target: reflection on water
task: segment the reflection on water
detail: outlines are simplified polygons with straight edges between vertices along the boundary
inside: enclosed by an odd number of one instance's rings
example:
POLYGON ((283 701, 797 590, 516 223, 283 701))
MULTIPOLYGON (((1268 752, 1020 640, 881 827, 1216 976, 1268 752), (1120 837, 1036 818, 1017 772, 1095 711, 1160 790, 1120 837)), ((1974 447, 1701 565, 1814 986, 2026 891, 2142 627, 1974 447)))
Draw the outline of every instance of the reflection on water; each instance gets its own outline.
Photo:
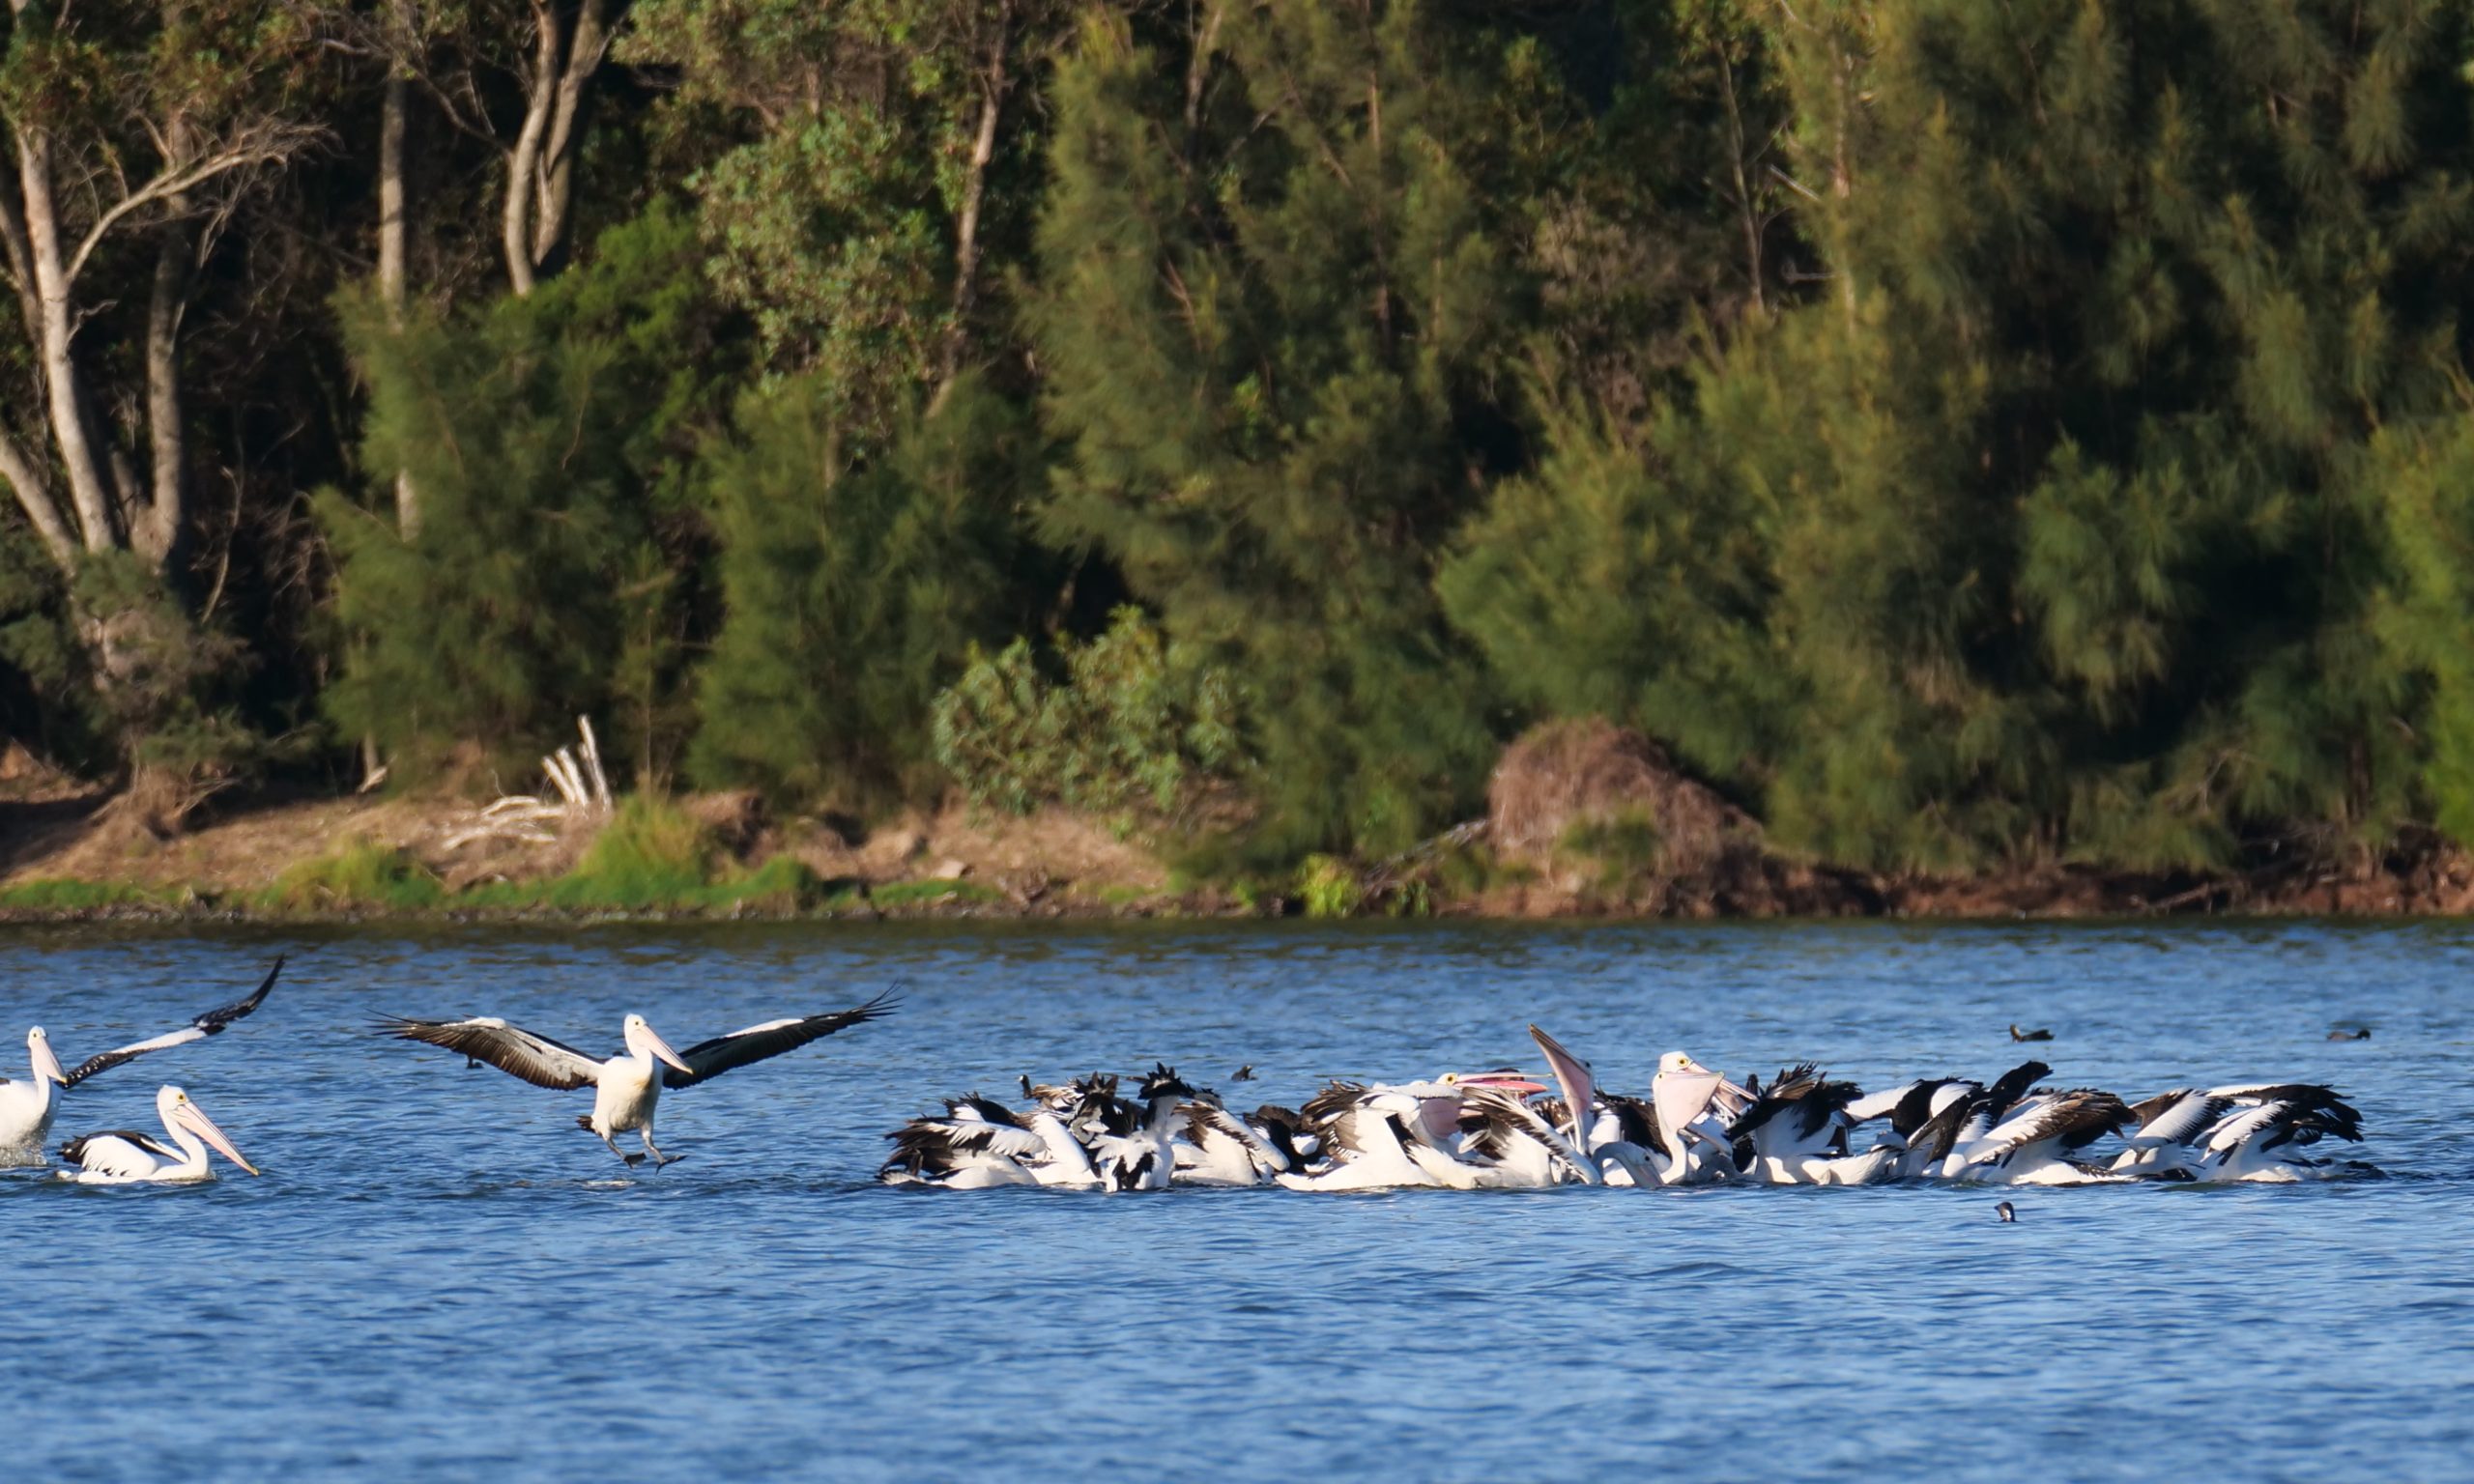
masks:
POLYGON ((53 1135, 149 1124, 158 1082, 187 1085, 268 1174, 184 1192, 73 1188, 26 1171, 0 1175, 12 1327, 13 1477, 241 1479, 305 1470, 374 1477, 815 1475, 979 1477, 1116 1469, 1146 1477, 1740 1475, 2448 1477, 2474 1447, 2461 1397, 2474 1380, 2468 971, 2474 933, 2462 926, 1858 926, 1602 927, 679 928, 185 936, 21 928, 0 939, 0 1070, 22 1074, 22 1029, 41 1022, 68 1060, 174 1023, 248 986, 277 948, 297 955, 268 1007, 225 1038, 108 1073, 68 1094, 53 1135), (1535 1060, 1531 1019, 1592 1059, 1608 1086, 1639 1091, 1668 1047, 1741 1073, 1809 1057, 1868 1085, 1928 1072, 1989 1076, 2019 1059, 2006 1025, 2053 1026, 2054 1081, 2142 1094, 2236 1077, 2329 1081, 2361 1106, 2386 1182, 2307 1187, 1440 1192, 1322 1197, 1257 1191, 933 1193, 873 1186, 883 1132, 944 1094, 1162 1061, 1250 1099, 1295 1101, 1327 1076, 1397 1077, 1535 1060), (911 985, 905 1013, 663 1100, 667 1171, 627 1173, 572 1120, 589 1103, 374 1036, 376 1014, 494 1013, 598 1052, 637 1010, 677 1045, 776 1014, 848 1005, 900 979, 911 985), (2371 1026, 2370 1042, 2328 1042, 2337 1023, 2371 1026), (133 1420, 95 1404, 144 1399, 133 1420))

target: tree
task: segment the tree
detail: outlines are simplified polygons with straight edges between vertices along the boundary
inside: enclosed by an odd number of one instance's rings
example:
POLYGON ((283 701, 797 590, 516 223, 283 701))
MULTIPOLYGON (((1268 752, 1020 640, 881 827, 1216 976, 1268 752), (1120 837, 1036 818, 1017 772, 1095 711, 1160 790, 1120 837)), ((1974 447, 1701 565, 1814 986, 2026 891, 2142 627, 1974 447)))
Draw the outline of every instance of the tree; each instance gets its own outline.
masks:
POLYGON ((1062 29, 1058 0, 866 0, 821 8, 799 0, 645 0, 620 54, 633 62, 676 68, 682 80, 670 110, 672 129, 723 138, 689 177, 722 293, 755 319, 775 372, 819 371, 843 404, 836 420, 846 443, 878 446, 924 391, 941 395, 986 337, 1005 338, 1005 315, 985 309, 991 249, 1020 255, 1038 174, 1036 111, 1020 97, 1062 29))
POLYGON ((28 0, 11 0, 0 76, 0 142, 10 167, 0 185, 0 250, 26 353, 16 365, 28 394, 0 415, 0 478, 68 585, 88 675, 115 723, 123 760, 140 762, 150 733, 174 725, 169 699, 193 697, 191 665, 221 648, 191 631, 182 604, 140 594, 130 576, 178 580, 193 479, 183 338, 203 269, 253 186, 320 138, 323 128, 299 117, 312 43, 296 10, 270 0, 199 0, 174 5, 46 9, 28 0), (184 654, 180 683, 162 686, 160 658, 184 654), (116 334, 82 334, 99 318, 116 334), (118 353, 115 341, 141 347, 136 357, 118 353))
POLYGON ((693 230, 676 210, 662 207, 603 236, 589 266, 466 318, 415 313, 397 332, 382 309, 361 309, 351 326, 371 400, 364 469, 408 471, 421 492, 424 519, 409 533, 331 490, 319 499, 319 518, 338 555, 335 614, 346 640, 344 672, 326 697, 330 712, 348 734, 374 736, 408 773, 430 772, 456 760, 527 761, 572 729, 577 713, 618 713, 618 744, 656 776, 682 740, 664 693, 685 683, 681 608, 701 546, 687 510, 684 471, 698 437, 716 424, 716 400, 733 370, 693 254, 693 230))
POLYGON ((1777 839, 1835 859, 1900 867, 2072 855, 2138 865, 2221 865, 2262 836, 2327 843, 2378 840, 2400 819, 2413 772, 2398 723, 2409 698, 2369 625, 2386 557, 2362 455, 2375 428, 2441 406, 2455 363, 2467 267, 2452 245, 2466 217, 2465 19, 2447 8, 2212 3, 2143 8, 2134 31, 2101 4, 1888 5, 1847 0, 1777 9, 1768 38, 1794 100, 1801 228, 1828 267, 1826 296, 1737 339, 1693 380, 1689 399, 1631 424, 1571 414, 1541 478, 1508 489, 1445 578, 1454 613, 1535 702, 1606 708, 1676 740, 1686 758, 1762 804, 1777 839), (1581 553, 1589 592, 1557 590, 1581 553))
POLYGON ((699 476, 714 510, 725 617, 700 679, 701 725, 691 760, 695 776, 713 785, 756 785, 777 799, 864 808, 924 793, 934 771, 929 731, 930 705, 974 643, 995 640, 1021 621, 1037 564, 1026 550, 1019 499, 1035 482, 1038 436, 1021 410, 967 377, 932 412, 911 420, 885 458, 854 465, 839 429, 841 398, 813 372, 752 400, 742 414, 742 437, 705 459, 699 476))
POLYGON ((1508 390, 1495 374, 1522 316, 1523 285, 1508 266, 1474 161, 1483 154, 1469 100, 1487 88, 1422 6, 1301 3, 1199 7, 1182 66, 1171 65, 1117 16, 1090 15, 1053 81, 1053 181, 1037 233, 1039 277, 1028 307, 1051 427, 1070 443, 1045 520, 1056 539, 1108 555, 1177 638, 1226 661, 1251 696, 1273 812, 1263 838, 1282 849, 1339 843, 1397 849, 1466 805, 1489 754, 1484 679, 1442 624, 1429 585, 1431 553, 1509 452, 1508 390))

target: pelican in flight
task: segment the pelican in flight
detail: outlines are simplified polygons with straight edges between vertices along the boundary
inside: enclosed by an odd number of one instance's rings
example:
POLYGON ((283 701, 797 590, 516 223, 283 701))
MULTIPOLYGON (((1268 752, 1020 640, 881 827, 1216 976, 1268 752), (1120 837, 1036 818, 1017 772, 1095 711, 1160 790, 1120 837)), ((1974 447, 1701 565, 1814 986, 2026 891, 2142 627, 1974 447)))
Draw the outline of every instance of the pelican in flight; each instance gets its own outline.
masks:
POLYGON ((72 1070, 64 1070, 43 1027, 32 1028, 26 1036, 32 1074, 24 1080, 0 1079, 0 1163, 40 1161, 57 1107, 57 1095, 99 1073, 152 1052, 167 1049, 215 1036, 256 1010, 272 989, 285 961, 280 955, 258 987, 245 998, 202 1013, 182 1028, 93 1056, 72 1070))
POLYGON ((390 1017, 380 1027, 399 1039, 439 1046, 464 1055, 472 1067, 486 1063, 536 1086, 555 1091, 595 1088, 593 1111, 576 1120, 631 1167, 650 1157, 657 1168, 682 1156, 665 1156, 653 1141, 655 1110, 662 1091, 689 1088, 734 1070, 793 1050, 847 1027, 884 1016, 896 1004, 889 992, 851 1010, 769 1021, 697 1043, 682 1053, 673 1048, 640 1014, 629 1013, 623 1023, 623 1053, 603 1060, 495 1017, 433 1020, 390 1017), (618 1149, 615 1133, 636 1131, 645 1152, 632 1155, 618 1149))
POLYGON ((61 1172, 59 1178, 93 1184, 202 1183, 216 1179, 207 1155, 210 1147, 255 1177, 261 1173, 179 1086, 165 1085, 158 1092, 157 1108, 171 1144, 141 1132, 125 1130, 90 1134, 69 1141, 60 1152, 65 1162, 77 1168, 61 1172))

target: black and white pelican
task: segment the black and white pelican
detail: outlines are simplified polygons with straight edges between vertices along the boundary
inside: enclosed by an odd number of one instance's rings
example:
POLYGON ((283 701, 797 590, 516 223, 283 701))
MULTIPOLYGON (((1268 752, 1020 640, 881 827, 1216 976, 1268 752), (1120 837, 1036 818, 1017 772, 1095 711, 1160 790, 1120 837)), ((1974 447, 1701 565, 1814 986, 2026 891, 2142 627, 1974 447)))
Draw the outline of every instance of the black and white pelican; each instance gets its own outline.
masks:
POLYGON ((1198 1094, 1165 1064, 1156 1064, 1153 1071, 1144 1075, 1137 1089, 1138 1104, 1108 1092, 1092 1092, 1074 1115, 1070 1127, 1087 1146, 1102 1188, 1109 1192, 1165 1189, 1172 1184, 1176 1160, 1174 1145, 1183 1107, 1198 1094))
POLYGON ((165 1085, 158 1092, 157 1108, 170 1144, 139 1131, 122 1130, 90 1134, 70 1141, 61 1149, 61 1158, 75 1169, 63 1169, 59 1178, 83 1184, 202 1183, 216 1178, 207 1156, 210 1147, 255 1177, 261 1173, 180 1087, 165 1085))
POLYGON ((895 1152, 878 1170, 878 1180, 885 1184, 959 1189, 985 1189, 1010 1185, 1089 1187, 1101 1183, 1085 1148, 1070 1134, 1060 1114, 1043 1102, 1021 1114, 975 1094, 946 1100, 946 1116, 918 1118, 889 1135, 895 1152))
POLYGON ((23 1080, 0 1079, 0 1164, 39 1162, 58 1105, 58 1095, 99 1073, 150 1053, 164 1050, 215 1036, 256 1010, 268 995, 284 966, 281 955, 256 989, 246 997, 198 1015, 180 1029, 103 1052, 65 1071, 43 1027, 32 1028, 26 1037, 32 1074, 23 1080))
POLYGON ((595 1088, 593 1111, 576 1119, 631 1167, 650 1156, 657 1168, 682 1156, 665 1156, 653 1142, 654 1118, 661 1092, 693 1086, 741 1067, 793 1050, 848 1027, 884 1016, 896 1004, 889 992, 850 1010, 769 1021, 699 1042, 682 1053, 674 1049, 641 1014, 629 1013, 622 1024, 624 1053, 602 1060, 493 1016, 443 1021, 389 1017, 380 1027, 398 1039, 439 1046, 466 1056, 469 1065, 489 1064, 533 1085, 556 1091, 595 1088), (617 1148, 615 1133, 636 1131, 645 1152, 631 1155, 617 1148))
POLYGON ((1173 1184, 1228 1186, 1253 1185, 1298 1167, 1290 1152, 1280 1147, 1272 1125, 1258 1126, 1227 1110, 1216 1095, 1204 1091, 1179 1108, 1181 1122, 1173 1147, 1173 1184))
POLYGON ((1464 1104, 1473 1094, 1487 1091, 1517 1097, 1545 1090, 1543 1085, 1508 1070, 1471 1073, 1448 1072, 1434 1079, 1393 1085, 1331 1084, 1300 1110, 1326 1163, 1314 1170, 1282 1172, 1273 1178, 1283 1187, 1299 1190, 1338 1191, 1465 1184, 1464 1173, 1449 1167, 1460 1160, 1459 1143, 1464 1104))
POLYGON ((1863 1184, 1892 1178, 1900 1163, 1904 1146, 1884 1144, 1858 1154, 1849 1153, 1850 1104, 1861 1097, 1861 1090, 1853 1083, 1833 1081, 1808 1062, 1783 1070, 1728 1127, 1738 1171, 1761 1182, 1777 1184, 1863 1184))
POLYGON ((2201 1090, 2178 1089, 2148 1099, 2127 1110, 2139 1126, 2112 1165, 2114 1171, 2201 1181, 2282 1183, 2369 1171, 2370 1167, 2304 1156, 2299 1151, 2325 1136, 2360 1142, 2360 1114, 2330 1088, 2310 1084, 2257 1084, 2201 1090))

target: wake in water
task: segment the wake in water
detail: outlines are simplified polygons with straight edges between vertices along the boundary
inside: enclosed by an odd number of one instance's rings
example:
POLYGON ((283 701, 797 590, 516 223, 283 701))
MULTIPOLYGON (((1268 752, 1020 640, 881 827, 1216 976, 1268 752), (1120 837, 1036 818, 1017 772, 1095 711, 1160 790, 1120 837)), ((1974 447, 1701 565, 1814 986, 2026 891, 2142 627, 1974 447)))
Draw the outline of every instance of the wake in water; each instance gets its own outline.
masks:
POLYGON ((1740 1084, 1679 1051, 1665 1054, 1645 1099, 1600 1090, 1588 1063, 1532 1025, 1556 1088, 1506 1069, 1387 1085, 1334 1081, 1296 1109, 1267 1103, 1243 1116, 1162 1064, 1123 1097, 1118 1076, 1097 1072, 1062 1085, 1021 1084, 1026 1107, 967 1094, 888 1134, 895 1147, 877 1178, 892 1184, 965 1189, 1042 1185, 1115 1191, 1266 1184, 1311 1191, 1411 1187, 1538 1188, 1568 1184, 1636 1187, 1739 1183, 1850 1185, 1922 1181, 1995 1185, 2062 1185, 2153 1181, 2281 1183, 2379 1174, 2373 1166, 2304 1154, 2324 1138, 2361 1142, 2361 1115, 2327 1086, 2265 1083, 2169 1090, 2133 1104, 2110 1091, 2039 1087, 2053 1069, 2030 1059, 1991 1081, 1928 1077, 1869 1095, 1807 1063, 1740 1084))

